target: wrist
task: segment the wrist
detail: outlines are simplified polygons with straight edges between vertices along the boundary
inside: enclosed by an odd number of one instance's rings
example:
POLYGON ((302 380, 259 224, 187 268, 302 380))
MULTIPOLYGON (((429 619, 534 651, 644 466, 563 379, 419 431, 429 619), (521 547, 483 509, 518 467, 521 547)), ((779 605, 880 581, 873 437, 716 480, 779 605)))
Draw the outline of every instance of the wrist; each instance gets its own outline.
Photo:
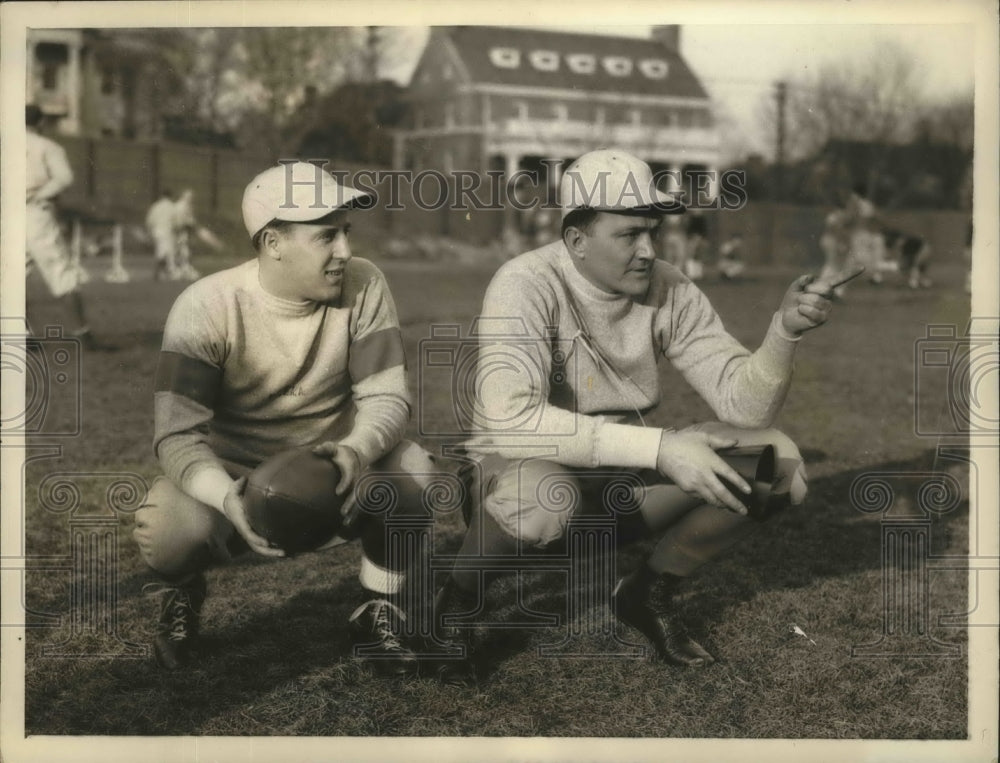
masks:
POLYGON ((796 342, 800 341, 802 337, 802 333, 788 330, 784 323, 783 312, 779 310, 772 318, 771 327, 777 336, 786 341, 791 342, 796 342))

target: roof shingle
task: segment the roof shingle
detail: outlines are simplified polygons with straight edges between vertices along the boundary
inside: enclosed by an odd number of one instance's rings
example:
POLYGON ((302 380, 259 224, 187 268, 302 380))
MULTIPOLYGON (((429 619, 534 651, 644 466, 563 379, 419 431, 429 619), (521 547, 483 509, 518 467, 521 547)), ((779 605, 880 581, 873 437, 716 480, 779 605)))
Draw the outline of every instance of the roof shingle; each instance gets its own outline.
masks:
POLYGON ((679 53, 654 40, 510 27, 449 27, 446 32, 468 70, 473 83, 479 83, 603 92, 627 93, 636 95, 708 98, 706 91, 679 53))

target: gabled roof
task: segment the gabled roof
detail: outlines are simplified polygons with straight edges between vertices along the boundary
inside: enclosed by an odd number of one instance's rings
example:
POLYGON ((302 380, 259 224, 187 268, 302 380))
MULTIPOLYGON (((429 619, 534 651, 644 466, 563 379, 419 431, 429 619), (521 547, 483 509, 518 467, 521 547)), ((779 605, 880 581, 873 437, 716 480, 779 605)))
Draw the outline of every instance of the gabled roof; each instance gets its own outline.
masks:
POLYGON ((635 94, 639 95, 708 98, 707 93, 678 52, 655 40, 511 27, 464 26, 443 29, 466 68, 473 84, 493 84, 635 94))

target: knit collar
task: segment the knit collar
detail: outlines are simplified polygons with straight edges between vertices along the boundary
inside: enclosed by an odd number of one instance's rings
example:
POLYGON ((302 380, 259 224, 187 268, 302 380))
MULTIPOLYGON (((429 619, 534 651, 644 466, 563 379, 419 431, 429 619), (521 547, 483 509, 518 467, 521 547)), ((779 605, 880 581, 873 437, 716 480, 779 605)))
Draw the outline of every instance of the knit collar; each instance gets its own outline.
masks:
POLYGON ((319 306, 319 303, 308 300, 291 300, 279 297, 267 291, 260 282, 260 272, 259 263, 256 259, 251 261, 251 266, 247 271, 247 286, 249 291, 254 294, 267 310, 279 315, 291 317, 301 317, 313 314, 319 306))
POLYGON ((560 244, 559 262, 564 279, 570 289, 579 296, 585 302, 594 301, 611 305, 623 305, 635 301, 632 297, 628 295, 609 292, 600 289, 579 272, 565 244, 560 244))

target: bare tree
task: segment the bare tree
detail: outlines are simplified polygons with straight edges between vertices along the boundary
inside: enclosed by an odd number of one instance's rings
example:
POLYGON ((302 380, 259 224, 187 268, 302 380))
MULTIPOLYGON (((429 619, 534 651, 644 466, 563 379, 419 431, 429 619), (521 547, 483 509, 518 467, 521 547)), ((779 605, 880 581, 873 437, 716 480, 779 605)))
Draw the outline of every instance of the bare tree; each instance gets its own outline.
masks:
POLYGON ((927 106, 923 111, 919 119, 918 133, 920 138, 955 146, 971 154, 974 137, 974 94, 970 91, 951 95, 952 96, 927 106))
MULTIPOLYGON (((787 155, 793 159, 812 155, 832 140, 858 141, 883 144, 904 141, 912 135, 917 109, 922 100, 921 78, 916 61, 902 46, 893 41, 882 41, 864 58, 847 59, 822 66, 813 76, 789 78, 786 114, 787 155)), ((778 112, 770 94, 762 110, 765 123, 773 133, 777 131, 778 112)))

